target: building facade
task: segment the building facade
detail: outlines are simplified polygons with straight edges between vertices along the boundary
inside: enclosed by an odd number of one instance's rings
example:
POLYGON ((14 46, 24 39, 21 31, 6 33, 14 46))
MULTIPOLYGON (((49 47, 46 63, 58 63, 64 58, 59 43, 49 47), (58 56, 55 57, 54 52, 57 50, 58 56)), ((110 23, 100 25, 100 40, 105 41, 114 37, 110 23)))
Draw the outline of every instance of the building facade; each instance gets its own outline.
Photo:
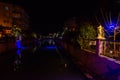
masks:
POLYGON ((21 6, 14 5, 9 3, 0 2, 0 35, 12 35, 13 33, 12 28, 20 28, 21 30, 25 30, 29 28, 29 17, 27 13, 25 11, 21 6))
POLYGON ((76 18, 77 17, 72 17, 72 18, 66 21, 64 25, 65 29, 66 28, 70 31, 75 31, 76 27, 77 27, 76 18))

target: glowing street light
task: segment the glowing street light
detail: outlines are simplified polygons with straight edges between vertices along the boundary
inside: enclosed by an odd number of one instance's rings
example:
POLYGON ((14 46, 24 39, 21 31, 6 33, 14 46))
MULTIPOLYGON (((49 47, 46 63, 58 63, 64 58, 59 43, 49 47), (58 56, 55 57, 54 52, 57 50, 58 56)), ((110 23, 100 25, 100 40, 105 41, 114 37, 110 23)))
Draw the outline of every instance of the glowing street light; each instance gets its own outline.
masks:
POLYGON ((114 40, 113 48, 114 50, 113 51, 115 56, 117 56, 116 51, 116 31, 118 27, 114 26, 115 25, 110 25, 109 28, 112 29, 114 36, 113 34, 114 40))

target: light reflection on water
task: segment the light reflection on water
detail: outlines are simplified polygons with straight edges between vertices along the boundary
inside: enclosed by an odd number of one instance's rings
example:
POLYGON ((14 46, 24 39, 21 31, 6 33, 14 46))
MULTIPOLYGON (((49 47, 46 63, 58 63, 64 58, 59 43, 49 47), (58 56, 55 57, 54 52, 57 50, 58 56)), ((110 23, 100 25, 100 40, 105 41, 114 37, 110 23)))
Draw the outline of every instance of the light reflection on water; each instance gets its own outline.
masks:
POLYGON ((21 48, 21 40, 16 40, 16 46, 18 49, 21 48))
POLYGON ((16 54, 16 60, 14 62, 14 71, 20 70, 19 69, 22 62, 21 57, 21 49, 17 49, 16 54))
POLYGON ((16 54, 16 58, 14 62, 14 71, 17 71, 20 67, 22 61, 21 60, 21 52, 22 48, 21 44, 21 40, 17 40, 16 43, 16 49, 17 47, 16 54))
POLYGON ((21 50, 19 49, 17 49, 17 52, 16 52, 19 57, 21 54, 21 50))
POLYGON ((21 40, 17 40, 16 42, 16 46, 15 59, 13 65, 13 71, 17 72, 18 71, 19 72, 21 67, 22 61, 22 54, 24 50, 28 50, 28 47, 22 46, 21 44, 21 40))

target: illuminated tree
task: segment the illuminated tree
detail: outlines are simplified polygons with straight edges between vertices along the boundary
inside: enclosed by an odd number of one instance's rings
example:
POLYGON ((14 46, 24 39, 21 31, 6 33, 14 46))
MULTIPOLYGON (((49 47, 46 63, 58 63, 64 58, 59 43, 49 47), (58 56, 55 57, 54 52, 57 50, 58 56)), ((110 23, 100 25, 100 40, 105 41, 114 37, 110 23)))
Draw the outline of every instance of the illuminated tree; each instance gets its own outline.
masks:
POLYGON ((16 37, 20 36, 22 32, 21 28, 17 27, 18 26, 13 26, 11 30, 12 30, 12 35, 16 37))
POLYGON ((94 27, 93 28, 93 24, 92 26, 89 22, 84 22, 81 26, 80 24, 79 31, 79 35, 77 39, 77 42, 82 46, 80 47, 85 47, 83 48, 88 47, 88 45, 90 41, 91 40, 96 38, 97 34, 97 33, 94 27))
POLYGON ((93 26, 94 25, 92 25, 88 23, 83 23, 80 27, 80 36, 84 39, 95 39, 97 34, 96 35, 96 31, 93 26))

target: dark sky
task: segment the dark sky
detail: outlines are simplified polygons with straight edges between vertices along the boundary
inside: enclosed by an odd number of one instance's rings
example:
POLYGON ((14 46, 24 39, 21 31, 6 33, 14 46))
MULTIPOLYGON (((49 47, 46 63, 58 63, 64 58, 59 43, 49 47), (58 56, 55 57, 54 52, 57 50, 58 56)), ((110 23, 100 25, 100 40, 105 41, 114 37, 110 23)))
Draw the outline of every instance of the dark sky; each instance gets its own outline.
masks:
MULTIPOLYGON (((78 16, 90 16, 96 12, 101 5, 101 4, 104 5, 107 1, 111 1, 109 0, 95 0, 97 1, 91 0, 81 0, 77 1, 73 0, 66 0, 68 1, 62 0, 64 1, 60 0, 42 0, 44 1, 40 0, 7 0, 6 1, 16 4, 18 4, 24 7, 30 17, 30 22, 31 28, 38 32, 43 33, 50 32, 59 31, 59 29, 62 29, 64 21, 71 17, 78 16)), ((4 0, 2 0, 4 1, 6 0, 4 0)))

